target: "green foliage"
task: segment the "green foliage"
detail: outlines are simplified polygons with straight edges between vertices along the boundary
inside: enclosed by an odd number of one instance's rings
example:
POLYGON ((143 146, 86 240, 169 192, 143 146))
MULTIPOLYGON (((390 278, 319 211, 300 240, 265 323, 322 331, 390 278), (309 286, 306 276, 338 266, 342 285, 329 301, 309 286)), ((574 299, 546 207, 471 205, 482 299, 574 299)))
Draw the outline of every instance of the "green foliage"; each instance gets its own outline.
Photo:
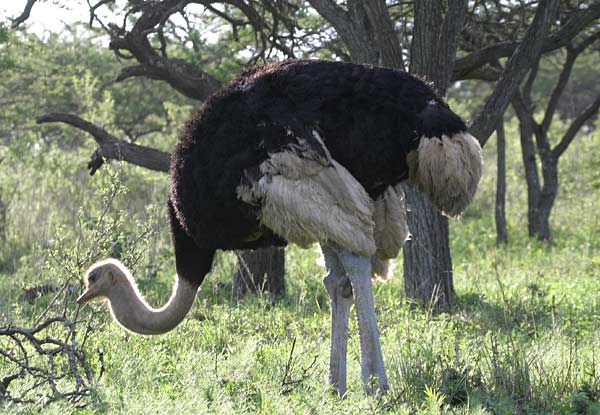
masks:
POLYGON ((0 22, 0 44, 5 43, 8 41, 8 28, 7 28, 5 23, 4 22, 0 22))
POLYGON ((0 82, 0 102, 2 106, 0 117, 0 146, 9 146, 25 154, 33 147, 42 143, 51 142, 62 145, 65 150, 71 150, 85 144, 91 149, 91 138, 81 134, 73 134, 70 127, 55 124, 39 126, 35 124, 35 118, 47 112, 58 111, 74 113, 99 125, 118 137, 124 138, 166 151, 170 151, 175 142, 179 127, 189 115, 196 103, 175 93, 164 83, 142 79, 116 84, 111 82, 122 67, 112 52, 103 47, 98 48, 99 36, 87 31, 84 36, 60 36, 53 34, 42 40, 31 34, 10 35, 10 42, 0 46, 0 65, 6 69, 0 82))

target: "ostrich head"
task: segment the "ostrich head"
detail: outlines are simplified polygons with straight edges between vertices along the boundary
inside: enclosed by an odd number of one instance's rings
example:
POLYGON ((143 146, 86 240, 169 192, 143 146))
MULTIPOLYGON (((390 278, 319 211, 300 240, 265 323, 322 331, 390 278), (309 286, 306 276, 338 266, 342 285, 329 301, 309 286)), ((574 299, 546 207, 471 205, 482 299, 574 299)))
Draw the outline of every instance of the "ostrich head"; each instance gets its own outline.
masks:
POLYGON ((174 286, 172 295, 166 305, 158 309, 152 308, 139 293, 137 286, 129 270, 119 261, 115 259, 107 259, 93 265, 86 273, 84 279, 85 291, 76 301, 81 305, 91 300, 97 298, 105 299, 114 320, 123 327, 132 332, 140 334, 159 334, 169 331, 179 324, 189 311, 195 298, 198 287, 182 279, 178 279, 174 286))
POLYGON ((90 268, 84 277, 85 292, 77 299, 78 304, 82 305, 90 300, 97 298, 109 298, 114 295, 114 290, 118 290, 120 285, 129 283, 126 274, 123 272, 124 266, 115 260, 108 260, 96 264, 90 268))

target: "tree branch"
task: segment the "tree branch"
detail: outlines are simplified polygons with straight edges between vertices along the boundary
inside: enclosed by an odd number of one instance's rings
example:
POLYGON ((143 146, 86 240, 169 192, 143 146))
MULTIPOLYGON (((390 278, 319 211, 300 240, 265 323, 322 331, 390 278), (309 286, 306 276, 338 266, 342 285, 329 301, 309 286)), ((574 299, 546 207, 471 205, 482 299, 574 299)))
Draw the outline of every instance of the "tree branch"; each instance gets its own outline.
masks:
POLYGON ((532 64, 541 52, 544 41, 558 9, 559 0, 540 0, 535 16, 522 42, 516 49, 508 61, 492 94, 488 99, 483 109, 472 124, 470 128, 471 133, 484 145, 496 127, 514 93, 525 76, 530 69, 532 64))
POLYGON ((120 160, 155 171, 168 172, 170 163, 170 154, 154 149, 130 143, 111 134, 104 129, 75 115, 61 112, 52 112, 37 117, 36 122, 39 123, 62 122, 84 131, 92 135, 98 145, 97 149, 93 154, 88 167, 92 176, 101 166, 105 160, 120 160))
POLYGON ((501 74, 501 70, 490 65, 487 65, 476 69, 463 76, 459 79, 455 79, 453 75, 452 81, 465 80, 479 80, 483 81, 494 82, 498 80, 501 74))
POLYGON ((161 79, 160 75, 160 71, 155 70, 154 68, 143 65, 131 65, 133 66, 128 66, 121 69, 120 73, 116 76, 112 82, 120 82, 133 77, 146 77, 152 79, 161 79))
POLYGON ((256 51, 248 62, 253 63, 260 59, 267 59, 274 48, 289 56, 294 56, 293 47, 287 44, 288 39, 294 41, 293 33, 296 27, 295 21, 288 17, 299 7, 294 3, 282 0, 265 2, 238 0, 215 1, 211 0, 165 0, 159 1, 135 2, 127 6, 126 16, 134 13, 140 15, 129 30, 127 26, 131 19, 125 18, 121 27, 113 24, 103 25, 111 38, 110 47, 118 56, 128 59, 135 58, 140 65, 124 69, 116 79, 121 80, 136 76, 145 76, 166 82, 183 95, 198 100, 202 100, 219 89, 221 85, 219 81, 197 66, 180 59, 168 58, 166 51, 166 38, 164 31, 172 15, 178 13, 184 13, 185 7, 192 3, 201 5, 232 24, 235 33, 237 25, 248 25, 253 28, 256 36, 256 51), (217 3, 235 7, 235 13, 230 11, 223 12, 212 6, 217 3), (151 35, 156 35, 160 44, 156 45, 152 41, 151 35), (245 19, 237 18, 241 12, 245 19))
MULTIPOLYGON (((458 80, 462 79, 477 68, 493 62, 499 59, 513 55, 521 42, 504 42, 481 49, 461 58, 457 59, 454 65, 453 79, 458 80)), ((566 46, 578 33, 592 22, 600 17, 600 3, 597 3, 585 9, 573 14, 563 26, 544 41, 541 50, 544 53, 566 46)))
POLYGON ((600 94, 596 98, 580 115, 576 117, 559 143, 552 151, 552 155, 557 159, 563 154, 574 139, 576 135, 584 124, 595 114, 597 113, 600 107, 600 94))
POLYGON ((23 11, 19 16, 13 19, 12 20, 11 28, 16 29, 19 25, 23 23, 30 17, 31 11, 33 7, 37 0, 27 0, 27 2, 23 11))
POLYGON ((565 62, 559 76, 559 78, 552 92, 548 103, 546 109, 542 123, 540 125, 541 130, 545 135, 549 128, 558 105, 561 96, 569 80, 570 75, 576 59, 577 55, 572 49, 567 49, 567 54, 565 62))
POLYGON ((542 132, 546 134, 549 129, 552 119, 555 114, 561 96, 568 82, 575 62, 577 58, 584 50, 598 39, 600 39, 600 31, 588 37, 575 47, 567 46, 567 52, 566 59, 560 74, 559 79, 553 90, 548 104, 545 113, 543 120, 540 126, 542 132))
POLYGON ((110 30, 111 40, 109 47, 117 54, 122 56, 124 50, 130 53, 140 64, 123 69, 116 79, 121 80, 136 76, 147 76, 153 79, 163 80, 185 96, 198 100, 202 100, 220 88, 220 82, 210 75, 197 67, 181 59, 168 58, 163 51, 160 55, 147 38, 151 33, 162 32, 162 27, 172 14, 179 12, 192 0, 166 0, 168 1, 144 3, 141 7, 142 13, 130 31, 126 32, 124 28, 114 28, 110 30))
POLYGON ((352 62, 378 64, 378 56, 377 51, 370 43, 371 38, 365 27, 364 11, 362 2, 354 0, 349 1, 347 11, 342 8, 333 0, 308 0, 312 7, 333 26, 338 35, 348 49, 352 62))

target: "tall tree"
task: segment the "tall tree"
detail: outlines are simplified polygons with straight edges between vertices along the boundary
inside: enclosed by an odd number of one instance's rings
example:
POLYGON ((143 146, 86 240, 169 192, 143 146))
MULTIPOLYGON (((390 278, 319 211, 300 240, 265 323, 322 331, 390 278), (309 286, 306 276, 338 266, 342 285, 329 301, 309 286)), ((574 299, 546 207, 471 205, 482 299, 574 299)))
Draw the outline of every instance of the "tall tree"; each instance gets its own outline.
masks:
MULTIPOLYGON (((407 204, 410 208, 407 218, 412 237, 404 249, 404 278, 407 296, 423 302, 430 301, 436 308, 447 308, 452 305, 454 298, 453 278, 451 256, 449 244, 449 228, 447 218, 431 205, 423 193, 411 186, 405 186, 407 204)), ((449 0, 445 14, 442 2, 436 1, 419 1, 415 3, 413 39, 411 46, 411 72, 424 77, 431 82, 439 95, 445 95, 451 79, 459 38, 467 12, 467 0, 449 0)))
POLYGON ((538 74, 542 60, 541 56, 537 58, 535 65, 523 87, 515 95, 513 102, 513 107, 519 119, 522 154, 524 164, 528 198, 528 231, 530 236, 543 240, 551 240, 550 215, 559 189, 558 166, 560 158, 575 139, 579 130, 600 110, 600 91, 596 96, 573 120, 556 145, 552 145, 549 135, 551 124, 556 115, 559 103, 571 76, 576 59, 587 49, 597 43, 600 39, 600 26, 596 25, 598 31, 575 43, 570 44, 565 47, 565 57, 563 65, 555 85, 546 104, 542 120, 538 122, 534 116, 536 106, 532 98, 533 85, 538 74), (541 168, 541 178, 538 169, 538 157, 541 168))

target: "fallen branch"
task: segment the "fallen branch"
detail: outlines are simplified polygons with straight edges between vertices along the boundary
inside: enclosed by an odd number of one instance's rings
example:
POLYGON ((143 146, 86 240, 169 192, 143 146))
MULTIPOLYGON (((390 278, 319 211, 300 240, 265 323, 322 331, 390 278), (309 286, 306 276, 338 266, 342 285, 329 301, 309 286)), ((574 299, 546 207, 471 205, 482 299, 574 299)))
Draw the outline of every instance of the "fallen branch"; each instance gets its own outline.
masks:
POLYGON ((33 328, 25 328, 14 326, 0 328, 0 359, 3 376, 0 380, 0 402, 5 401, 28 404, 39 403, 48 404, 65 398, 74 404, 90 394, 90 384, 93 380, 92 371, 84 353, 78 346, 76 322, 63 317, 52 317, 33 328))

